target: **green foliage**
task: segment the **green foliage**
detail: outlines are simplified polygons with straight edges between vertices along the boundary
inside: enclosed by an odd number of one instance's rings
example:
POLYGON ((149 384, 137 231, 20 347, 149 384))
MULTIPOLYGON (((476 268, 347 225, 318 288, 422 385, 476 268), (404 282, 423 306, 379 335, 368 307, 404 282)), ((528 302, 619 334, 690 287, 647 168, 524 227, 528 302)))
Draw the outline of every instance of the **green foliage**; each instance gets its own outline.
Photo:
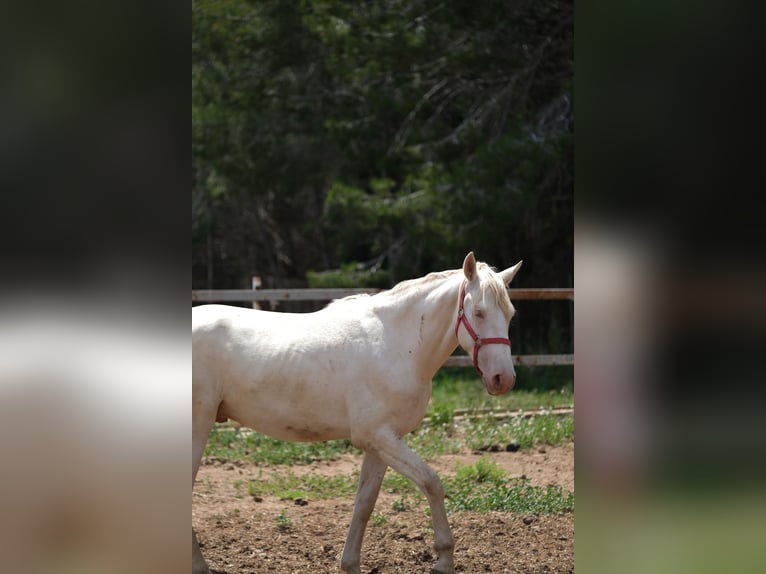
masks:
POLYGON ((389 285, 389 273, 385 270, 364 268, 364 266, 356 262, 352 262, 342 266, 340 269, 323 271, 322 272, 308 271, 306 275, 309 287, 314 288, 385 288, 389 285))

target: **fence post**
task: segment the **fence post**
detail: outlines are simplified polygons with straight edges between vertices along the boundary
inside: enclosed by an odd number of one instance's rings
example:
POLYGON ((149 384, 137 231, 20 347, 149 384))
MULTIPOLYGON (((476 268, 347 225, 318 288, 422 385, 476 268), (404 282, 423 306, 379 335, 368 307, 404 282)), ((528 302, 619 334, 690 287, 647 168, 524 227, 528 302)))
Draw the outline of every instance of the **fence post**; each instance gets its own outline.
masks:
MULTIPOLYGON (((261 278, 260 276, 252 276, 251 281, 251 286, 252 290, 255 290, 262 285, 261 278)), ((252 300, 252 309, 261 309, 260 304, 256 300, 252 300)))

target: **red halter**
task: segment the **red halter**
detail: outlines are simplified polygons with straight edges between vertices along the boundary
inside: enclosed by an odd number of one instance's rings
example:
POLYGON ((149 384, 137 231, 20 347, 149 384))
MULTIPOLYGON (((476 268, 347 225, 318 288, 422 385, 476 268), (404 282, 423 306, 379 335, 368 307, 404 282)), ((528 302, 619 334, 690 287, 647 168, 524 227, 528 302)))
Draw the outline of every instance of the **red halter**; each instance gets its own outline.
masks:
POLYGON ((464 308, 465 288, 468 280, 464 280, 461 286, 460 292, 458 312, 454 330, 456 338, 461 323, 463 324, 471 337, 474 341, 473 356, 473 364, 478 373, 482 376, 484 375, 478 365, 478 352, 481 347, 488 344, 503 344, 511 347, 511 341, 507 338, 486 338, 482 339, 473 329, 464 313, 464 308))

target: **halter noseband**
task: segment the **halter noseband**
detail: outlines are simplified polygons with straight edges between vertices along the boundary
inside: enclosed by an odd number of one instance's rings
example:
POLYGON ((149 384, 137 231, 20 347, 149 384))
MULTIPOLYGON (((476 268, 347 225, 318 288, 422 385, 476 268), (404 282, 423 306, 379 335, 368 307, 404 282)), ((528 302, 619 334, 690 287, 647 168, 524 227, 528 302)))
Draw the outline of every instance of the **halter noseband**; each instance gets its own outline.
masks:
POLYGON ((478 353, 480 348, 485 345, 492 344, 503 344, 511 347, 511 341, 507 338, 486 338, 482 339, 474 330, 471 326, 464 312, 465 288, 468 280, 464 280, 461 286, 459 300, 459 304, 454 331, 456 338, 461 322, 464 326, 474 342, 473 355, 473 364, 480 376, 484 376, 478 365, 478 353))

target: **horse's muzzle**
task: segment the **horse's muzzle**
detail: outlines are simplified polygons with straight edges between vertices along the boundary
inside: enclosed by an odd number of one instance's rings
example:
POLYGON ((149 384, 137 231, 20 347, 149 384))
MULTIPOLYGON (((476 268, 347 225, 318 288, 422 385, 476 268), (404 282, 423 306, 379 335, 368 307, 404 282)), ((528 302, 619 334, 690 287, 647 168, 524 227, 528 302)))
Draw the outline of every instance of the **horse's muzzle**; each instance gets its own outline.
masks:
POLYGON ((488 393, 493 396, 502 395, 511 390, 514 386, 516 381, 516 377, 515 373, 509 375, 502 373, 497 373, 490 376, 484 381, 485 387, 488 393))

